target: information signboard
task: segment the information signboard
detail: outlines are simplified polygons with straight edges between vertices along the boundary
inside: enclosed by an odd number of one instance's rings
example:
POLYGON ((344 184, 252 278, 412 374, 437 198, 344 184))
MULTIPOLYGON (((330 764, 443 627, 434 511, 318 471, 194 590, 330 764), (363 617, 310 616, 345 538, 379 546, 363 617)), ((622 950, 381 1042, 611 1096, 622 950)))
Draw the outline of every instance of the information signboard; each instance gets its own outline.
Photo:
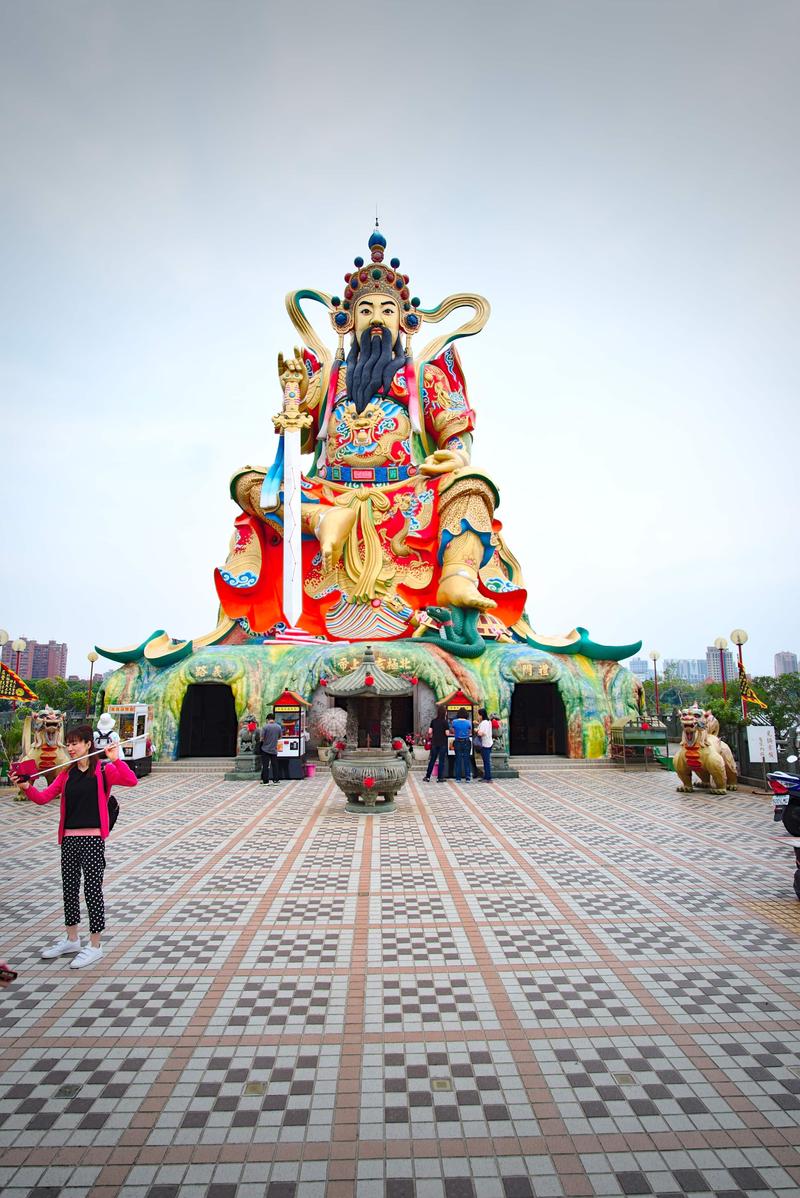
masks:
POLYGON ((777 747, 774 727, 770 725, 748 725, 747 730, 748 749, 751 763, 756 764, 763 763, 778 763, 777 747))

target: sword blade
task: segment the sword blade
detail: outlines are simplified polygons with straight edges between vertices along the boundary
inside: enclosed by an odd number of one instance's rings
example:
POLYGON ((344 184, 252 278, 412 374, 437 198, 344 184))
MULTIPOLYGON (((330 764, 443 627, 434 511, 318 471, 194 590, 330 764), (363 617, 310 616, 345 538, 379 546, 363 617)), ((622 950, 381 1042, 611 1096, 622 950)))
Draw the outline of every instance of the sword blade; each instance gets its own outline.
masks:
POLYGON ((283 610, 289 627, 296 627, 302 615, 303 605, 302 575, 301 484, 301 430, 288 428, 284 433, 284 532, 283 555, 283 610))

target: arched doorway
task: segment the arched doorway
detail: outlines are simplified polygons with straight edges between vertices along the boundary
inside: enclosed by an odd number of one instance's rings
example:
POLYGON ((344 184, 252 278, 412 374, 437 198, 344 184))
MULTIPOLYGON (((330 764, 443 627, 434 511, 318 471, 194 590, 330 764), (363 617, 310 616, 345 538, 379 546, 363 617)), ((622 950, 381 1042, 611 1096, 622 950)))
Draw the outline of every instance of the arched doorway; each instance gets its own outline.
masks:
POLYGON ((566 715, 562 698, 555 683, 529 683, 515 685, 512 697, 509 725, 511 755, 544 755, 548 754, 567 755, 567 738, 566 715))
POLYGON ((228 685, 217 683, 195 683, 188 686, 182 705, 179 728, 178 757, 232 757, 236 755, 237 721, 233 692, 228 685))

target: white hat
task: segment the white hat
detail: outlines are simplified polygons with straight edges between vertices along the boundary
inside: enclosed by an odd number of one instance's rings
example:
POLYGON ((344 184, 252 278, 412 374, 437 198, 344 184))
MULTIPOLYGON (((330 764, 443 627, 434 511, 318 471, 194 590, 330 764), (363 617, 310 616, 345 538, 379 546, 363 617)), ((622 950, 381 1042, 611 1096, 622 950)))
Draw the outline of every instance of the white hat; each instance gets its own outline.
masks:
POLYGON ((115 720, 107 713, 103 713, 100 717, 97 724, 97 729, 101 734, 106 734, 112 731, 115 726, 115 720))

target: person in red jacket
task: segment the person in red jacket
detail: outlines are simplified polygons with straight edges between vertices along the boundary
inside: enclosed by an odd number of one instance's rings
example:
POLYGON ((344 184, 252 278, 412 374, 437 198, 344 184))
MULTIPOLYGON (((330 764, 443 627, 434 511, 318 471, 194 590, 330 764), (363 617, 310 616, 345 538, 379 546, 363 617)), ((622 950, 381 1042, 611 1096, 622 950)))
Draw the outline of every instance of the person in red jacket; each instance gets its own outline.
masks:
POLYGON ((29 799, 42 806, 58 796, 61 801, 58 841, 60 845, 66 935, 40 953, 45 960, 73 954, 70 967, 78 969, 95 963, 102 958, 101 935, 105 928, 103 881, 105 866, 104 843, 109 834, 108 796, 113 785, 137 786, 136 776, 120 756, 119 744, 111 743, 100 752, 93 751, 93 729, 87 724, 72 729, 66 736, 67 750, 74 763, 43 791, 31 786, 29 778, 11 773, 12 781, 21 786, 29 799), (79 936, 80 914, 80 885, 82 874, 89 919, 90 941, 84 946, 79 936))

